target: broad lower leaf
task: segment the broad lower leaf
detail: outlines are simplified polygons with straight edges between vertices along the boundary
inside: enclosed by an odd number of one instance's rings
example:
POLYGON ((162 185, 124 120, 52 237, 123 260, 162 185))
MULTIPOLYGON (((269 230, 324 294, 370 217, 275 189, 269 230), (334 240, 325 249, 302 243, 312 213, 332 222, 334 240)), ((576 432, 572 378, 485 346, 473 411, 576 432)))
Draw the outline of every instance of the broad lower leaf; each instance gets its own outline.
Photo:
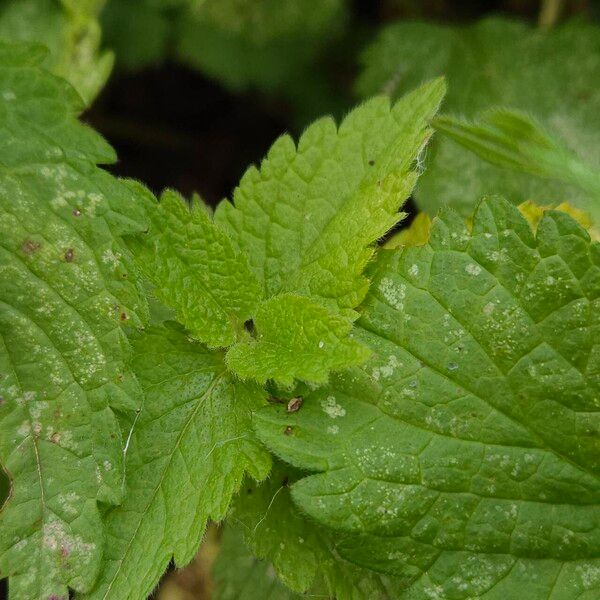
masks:
POLYGON ((365 296, 369 283, 361 273, 373 253, 372 244, 402 217, 398 210, 412 189, 417 175, 416 160, 431 134, 428 123, 437 110, 445 89, 443 81, 437 80, 418 89, 391 106, 386 98, 376 98, 353 110, 338 128, 331 118, 321 119, 306 129, 297 146, 288 135, 283 136, 275 143, 259 169, 251 166, 234 193, 234 203, 223 202, 216 211, 215 221, 225 227, 241 250, 248 255, 251 268, 260 280, 267 297, 283 292, 299 293, 317 299, 331 308, 349 313, 365 296))
POLYGON ((178 319, 191 333, 194 337, 212 347, 225 347, 231 345, 243 328, 244 321, 251 316, 259 301, 261 292, 258 281, 250 271, 245 257, 237 251, 225 233, 213 223, 211 217, 197 198, 189 204, 175 192, 166 192, 149 212, 151 223, 149 230, 132 241, 131 246, 142 271, 154 285, 154 294, 168 306, 174 309, 178 319))
POLYGON ((366 367, 335 377, 331 385, 307 394, 300 409, 293 413, 274 407, 257 413, 258 435, 283 458, 302 468, 320 472, 293 485, 292 497, 312 518, 350 535, 337 546, 342 556, 363 566, 402 577, 409 588, 399 598, 526 598, 534 600, 596 598, 600 590, 600 412, 599 408, 600 248, 579 224, 562 212, 546 211, 534 233, 516 208, 497 198, 481 203, 469 231, 460 217, 448 211, 434 220, 428 245, 381 253, 358 327, 361 339, 373 349, 375 359, 366 367))
POLYGON ((394 578, 380 575, 352 564, 340 558, 335 551, 333 537, 327 529, 318 526, 304 517, 291 502, 290 486, 301 476, 296 470, 277 461, 268 480, 259 485, 249 481, 235 502, 228 519, 242 528, 245 540, 256 557, 270 560, 278 577, 290 588, 309 597, 335 598, 339 600, 386 600, 393 597, 394 578))
POLYGON ((99 569, 104 539, 97 502, 118 503, 123 492, 122 435, 113 409, 133 409, 139 401, 138 385, 126 366, 130 347, 120 327, 124 324, 140 325, 147 318, 147 307, 137 283, 136 272, 121 236, 141 231, 147 226, 140 207, 150 196, 140 185, 119 181, 95 165, 115 160, 113 151, 100 136, 77 122, 76 115, 84 106, 71 86, 38 67, 45 53, 29 46, 0 45, 0 330, 0 460, 12 480, 12 493, 0 516, 0 576, 10 576, 10 598, 67 599, 69 587, 82 591, 90 588, 99 569))
POLYGON ((474 123, 454 117, 445 116, 437 118, 435 122, 435 128, 489 162, 496 165, 517 171, 530 173, 539 177, 565 182, 583 190, 588 196, 582 203, 591 214, 595 223, 600 224, 600 168, 597 172, 584 163, 558 140, 554 138, 529 116, 521 112, 505 109, 492 109, 478 116, 474 123))
POLYGON ((133 368, 145 392, 145 401, 138 416, 131 422, 131 437, 126 452, 127 494, 122 504, 108 513, 105 520, 108 542, 99 579, 89 598, 144 600, 152 590, 173 556, 176 566, 183 566, 192 559, 198 548, 208 519, 219 520, 225 516, 232 495, 237 491, 246 472, 256 479, 264 479, 270 468, 270 456, 254 439, 250 423, 251 413, 265 404, 264 393, 258 386, 240 383, 227 373, 220 353, 208 350, 196 342, 190 341, 177 325, 151 328, 133 338, 134 352, 133 368))
POLYGON ((221 540, 220 550, 213 568, 213 576, 216 588, 214 594, 214 600, 255 600, 259 598, 266 600, 299 600, 302 596, 293 592, 284 586, 277 578, 272 564, 268 561, 255 558, 246 546, 241 529, 228 524, 225 528, 221 540))
POLYGON ((330 313, 322 306, 303 296, 286 294, 274 297, 261 305, 255 316, 256 338, 236 344, 227 354, 227 364, 237 374, 244 378, 252 378, 263 384, 268 378, 283 384, 291 384, 295 378, 315 382, 325 382, 330 371, 361 363, 369 357, 370 351, 358 342, 348 337, 353 324, 345 318, 330 313))
MULTIPOLYGON (((443 110, 472 119, 479 112, 495 106, 503 105, 531 113, 556 137, 563 140, 567 147, 594 169, 600 169, 600 147, 597 142, 600 131, 600 26, 576 19, 549 31, 532 28, 523 22, 492 16, 469 26, 449 26, 412 22, 397 23, 383 30, 363 56, 364 70, 356 87, 362 97, 383 93, 396 97, 427 79, 444 74, 448 78, 448 91, 443 110)), ((567 200, 583 208, 588 196, 577 187, 504 170, 486 163, 448 138, 437 136, 430 148, 426 171, 419 181, 415 196, 420 208, 433 216, 444 203, 453 206, 466 218, 471 214, 476 200, 488 193, 501 193, 517 204, 529 199, 544 203, 556 203, 567 200)))
POLYGON ((113 66, 113 54, 108 51, 100 51, 101 33, 97 18, 104 0, 8 0, 3 2, 0 8, 0 40, 8 42, 25 42, 41 44, 48 48, 49 52, 44 61, 44 66, 71 83, 89 106, 106 82, 113 66))

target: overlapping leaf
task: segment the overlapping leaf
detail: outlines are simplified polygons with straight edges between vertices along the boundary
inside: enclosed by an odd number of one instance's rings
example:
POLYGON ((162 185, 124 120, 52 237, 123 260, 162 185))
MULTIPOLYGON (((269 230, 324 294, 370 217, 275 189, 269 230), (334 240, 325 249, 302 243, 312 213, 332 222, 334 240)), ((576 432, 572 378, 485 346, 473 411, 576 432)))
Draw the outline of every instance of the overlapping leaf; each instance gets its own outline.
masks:
MULTIPOLYGON (((385 92, 393 97, 429 78, 443 74, 448 78, 449 92, 444 105, 444 111, 470 118, 492 106, 503 105, 531 113, 554 135, 563 140, 568 148, 595 169, 600 168, 600 153, 597 142, 600 126, 600 27, 582 20, 574 20, 551 31, 536 30, 521 22, 493 16, 473 25, 455 27, 421 23, 398 23, 384 30, 364 55, 365 68, 356 88, 363 97, 385 92)), ((427 168, 415 196, 421 208, 434 215, 439 207, 447 203, 455 207, 466 217, 472 213, 474 202, 486 193, 501 193, 516 203, 534 199, 545 204, 567 200, 576 204, 586 201, 588 195, 572 185, 560 185, 554 181, 508 172, 486 163, 449 139, 439 136, 431 147, 427 168)))
POLYGON ((262 304, 255 317, 256 338, 236 344, 227 354, 227 364, 238 375, 265 383, 269 378, 284 384, 292 384, 295 378, 315 382, 325 382, 330 371, 364 362, 371 355, 368 349, 348 336, 353 324, 345 318, 330 313, 322 306, 303 296, 285 294, 277 296, 262 304))
POLYGON ((481 114, 475 122, 448 116, 437 118, 435 124, 437 130, 442 132, 492 164, 517 171, 530 173, 539 177, 563 182, 579 188, 588 196, 580 201, 592 216, 594 222, 600 225, 600 169, 594 170, 581 160, 558 140, 554 138, 529 116, 518 111, 503 109, 494 109, 481 114))
POLYGON ((212 347, 225 347, 231 345, 243 328, 244 321, 252 315, 260 300, 260 289, 258 281, 248 268, 245 256, 235 250, 232 243, 224 232, 214 224, 205 208, 196 200, 192 200, 191 207, 176 192, 166 192, 149 212, 151 225, 147 232, 131 242, 136 259, 147 278, 155 285, 154 294, 167 305, 174 309, 180 322, 185 325, 194 337, 212 347))
POLYGON ((300 476, 298 471, 277 461, 268 480, 260 485, 250 482, 244 487, 228 518, 236 527, 240 527, 253 553, 260 558, 267 558, 280 579, 293 590, 311 597, 335 598, 339 600, 384 600, 394 596, 394 578, 369 571, 341 559, 335 551, 333 538, 330 532, 306 519, 291 502, 290 487, 300 476))
POLYGON ((568 599, 597 597, 600 587, 600 481, 599 338, 600 250, 581 226, 563 212, 546 211, 534 234, 518 210, 505 201, 492 199, 481 203, 470 232, 460 218, 448 211, 434 221, 428 245, 383 253, 377 264, 374 284, 365 304, 358 331, 377 356, 364 370, 355 369, 335 378, 332 384, 307 395, 296 414, 270 407, 257 415, 260 438, 285 459, 302 468, 321 472, 301 480, 291 488, 294 499, 312 518, 350 535, 337 546, 343 557, 369 568, 403 577, 408 588, 399 597, 568 599))
POLYGON ((258 171, 254 166, 248 170, 234 194, 234 204, 223 203, 218 208, 214 218, 229 234, 241 251, 247 255, 251 269, 259 279, 267 298, 281 294, 298 294, 308 298, 304 302, 283 298, 267 303, 258 315, 261 325, 257 330, 264 338, 232 349, 229 364, 243 376, 250 376, 250 350, 258 352, 256 379, 265 380, 268 371, 281 360, 281 347, 293 348, 295 359, 284 359, 271 377, 284 382, 296 377, 323 381, 329 369, 356 363, 360 354, 354 342, 335 342, 345 328, 338 315, 351 319, 355 317, 354 309, 365 296, 369 284, 362 272, 374 252, 373 243, 402 217, 398 210, 410 192, 418 174, 417 159, 431 133, 428 122, 435 113, 445 89, 443 80, 430 83, 404 97, 392 107, 385 98, 374 99, 351 112, 338 129, 330 118, 317 121, 305 131, 297 147, 289 136, 284 136, 275 143, 258 171), (283 318, 288 322, 278 333, 267 329, 269 321, 281 324, 283 318), (307 318, 323 313, 322 322, 308 327, 307 318))
POLYGON ((222 536, 219 553, 213 569, 213 575, 216 585, 214 600, 254 600, 258 598, 266 600, 298 600, 303 597, 286 588, 277 578, 272 565, 269 561, 256 559, 247 548, 240 528, 227 525, 222 536))
POLYGON ((413 187, 417 173, 415 162, 431 133, 428 123, 435 113, 445 90, 444 82, 438 79, 407 95, 391 107, 386 98, 376 98, 353 110, 338 128, 331 118, 321 119, 307 129, 296 146, 289 136, 283 136, 274 144, 260 168, 250 167, 234 192, 233 203, 220 204, 214 219, 228 230, 237 245, 249 256, 250 266, 260 280, 267 296, 282 292, 295 292, 319 298, 325 303, 338 309, 353 309, 366 294, 367 282, 361 273, 374 250, 370 246, 402 217, 398 211, 413 187))
POLYGON ((67 586, 84 591, 91 586, 99 567, 104 541, 97 501, 114 502, 121 500, 123 483, 121 432, 112 409, 134 409, 139 400, 136 382, 126 368, 128 344, 121 330, 122 323, 142 324, 148 310, 137 286, 136 272, 120 236, 143 230, 146 225, 141 207, 149 195, 139 185, 119 181, 95 165, 114 160, 114 153, 102 138, 77 122, 76 115, 83 107, 77 93, 67 84, 39 68, 44 52, 29 47, 0 45, 0 400, 0 460, 12 479, 12 493, 0 516, 0 575, 10 577, 10 593, 13 598, 68 598, 67 586))
POLYGON ((134 351, 133 368, 145 391, 145 400, 140 412, 131 424, 131 438, 127 450, 127 494, 122 504, 107 514, 106 525, 108 541, 102 571, 94 589, 87 597, 97 599, 146 598, 173 557, 177 566, 183 566, 192 559, 198 548, 208 519, 219 520, 225 516, 232 495, 237 491, 246 472, 258 479, 265 478, 270 466, 270 456, 254 439, 250 424, 251 413, 265 404, 264 393, 259 386, 241 383, 227 373, 221 355, 189 340, 177 325, 151 328, 133 339, 134 351))

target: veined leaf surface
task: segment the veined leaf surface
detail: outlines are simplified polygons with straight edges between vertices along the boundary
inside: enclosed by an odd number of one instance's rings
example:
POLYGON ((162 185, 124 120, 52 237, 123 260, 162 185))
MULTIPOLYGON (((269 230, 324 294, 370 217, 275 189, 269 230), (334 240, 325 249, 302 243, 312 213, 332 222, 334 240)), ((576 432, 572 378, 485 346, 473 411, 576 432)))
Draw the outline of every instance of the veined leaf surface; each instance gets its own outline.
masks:
POLYGON ((600 535, 599 338, 600 248, 570 216, 557 211, 545 211, 534 233, 517 208, 498 198, 480 204, 470 231, 459 216, 447 211, 433 221, 429 244, 382 253, 374 270, 374 282, 363 308, 358 330, 375 357, 370 365, 335 377, 331 385, 307 394, 298 413, 270 407, 257 414, 257 429, 261 438, 284 459, 304 469, 320 472, 295 483, 291 494, 302 510, 325 525, 349 534, 337 547, 342 556, 361 565, 403 578, 409 587, 398 597, 575 599, 596 597, 600 588, 600 535))

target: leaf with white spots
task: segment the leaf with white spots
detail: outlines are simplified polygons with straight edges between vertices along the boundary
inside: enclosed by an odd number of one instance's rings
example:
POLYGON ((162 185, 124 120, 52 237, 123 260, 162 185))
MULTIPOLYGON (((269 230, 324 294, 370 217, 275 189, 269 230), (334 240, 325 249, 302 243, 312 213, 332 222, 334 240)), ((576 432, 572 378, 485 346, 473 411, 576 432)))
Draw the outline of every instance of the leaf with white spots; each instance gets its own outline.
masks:
POLYGON ((95 165, 114 160, 114 152, 101 137, 75 120, 83 106, 78 94, 66 83, 38 67, 45 54, 36 47, 0 45, 0 293, 0 461, 11 479, 11 494, 0 515, 0 577, 8 576, 11 598, 67 599, 69 587, 82 592, 90 588, 99 569, 104 539, 98 504, 120 502, 123 490, 123 437, 113 409, 135 409, 139 393, 137 383, 125 366, 130 348, 121 327, 124 323, 141 324, 148 310, 136 280, 136 272, 121 236, 144 230, 146 225, 142 208, 148 194, 140 185, 119 181, 95 165))
POLYGON ((347 561, 404 579, 406 591, 398 590, 398 598, 414 598, 570 600, 596 598, 600 592, 600 378, 600 247, 572 217, 557 211, 545 211, 534 232, 518 210, 502 199, 482 201, 469 230, 459 216, 447 211, 434 220, 427 245, 382 252, 372 270, 374 280, 358 323, 357 337, 374 351, 372 362, 334 377, 330 385, 305 394, 300 410, 292 413, 279 406, 265 409, 255 416, 258 435, 276 453, 299 468, 317 472, 292 485, 292 498, 309 516, 341 533, 337 550, 347 561))
POLYGON ((160 327, 153 327, 131 338, 134 349, 133 368, 144 390, 145 399, 138 416, 132 421, 132 433, 127 454, 127 494, 122 504, 107 513, 105 523, 108 543, 101 572, 94 589, 84 597, 92 599, 146 599, 173 558, 178 568, 187 564, 197 552, 207 521, 224 519, 233 495, 237 492, 246 473, 257 479, 263 479, 269 471, 272 458, 256 439, 251 426, 251 413, 265 405, 265 392, 259 385, 242 383, 227 372, 222 353, 208 350, 197 342, 190 341, 180 326, 170 324, 160 327))

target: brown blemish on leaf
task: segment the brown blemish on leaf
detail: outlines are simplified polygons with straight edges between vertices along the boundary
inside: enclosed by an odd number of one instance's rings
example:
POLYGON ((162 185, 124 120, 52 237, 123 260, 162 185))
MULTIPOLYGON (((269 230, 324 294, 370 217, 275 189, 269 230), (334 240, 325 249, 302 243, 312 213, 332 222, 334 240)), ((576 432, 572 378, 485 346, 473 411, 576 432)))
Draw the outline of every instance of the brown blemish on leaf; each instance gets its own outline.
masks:
POLYGON ((41 244, 33 240, 28 239, 24 241, 21 247, 22 252, 27 255, 31 256, 32 255, 39 250, 41 244))
POLYGON ((285 400, 274 396, 269 396, 268 401, 269 403, 276 404, 284 404, 285 402, 285 400))
POLYGON ((73 216, 77 217, 81 216, 82 213, 81 212, 78 208, 74 208, 72 212, 73 216))
POLYGON ((128 318, 127 314, 124 312, 120 314, 120 320, 123 321, 127 320, 128 318))
POLYGON ((287 426, 284 430, 284 434, 288 436, 292 435, 294 431, 294 428, 291 426, 287 426))
POLYGON ((74 252, 73 248, 70 248, 66 250, 64 257, 67 262, 72 262, 74 258, 74 252))
POLYGON ((287 404, 287 408, 286 409, 288 413, 293 413, 298 411, 302 405, 303 401, 302 397, 298 396, 289 400, 287 404))
POLYGON ((60 442, 61 436, 58 432, 54 432, 56 433, 53 433, 50 439, 51 442, 55 444, 57 444, 60 442))

